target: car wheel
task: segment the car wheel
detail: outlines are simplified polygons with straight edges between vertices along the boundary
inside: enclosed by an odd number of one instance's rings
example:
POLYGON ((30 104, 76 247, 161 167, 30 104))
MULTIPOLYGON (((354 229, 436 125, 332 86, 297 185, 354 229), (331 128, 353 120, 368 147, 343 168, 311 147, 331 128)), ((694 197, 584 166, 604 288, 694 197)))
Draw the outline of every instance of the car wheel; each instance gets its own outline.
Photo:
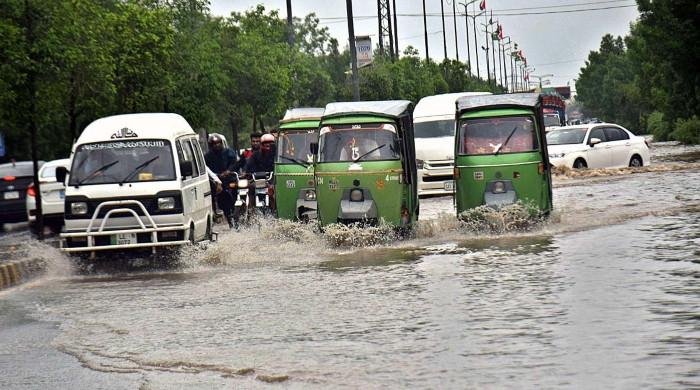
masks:
POLYGON ((587 168, 587 164, 585 160, 580 158, 578 159, 576 159, 573 165, 573 168, 576 169, 580 169, 587 168))
POLYGON ((641 167, 643 166, 643 162, 640 156, 636 155, 635 155, 630 159, 629 166, 630 167, 641 167))

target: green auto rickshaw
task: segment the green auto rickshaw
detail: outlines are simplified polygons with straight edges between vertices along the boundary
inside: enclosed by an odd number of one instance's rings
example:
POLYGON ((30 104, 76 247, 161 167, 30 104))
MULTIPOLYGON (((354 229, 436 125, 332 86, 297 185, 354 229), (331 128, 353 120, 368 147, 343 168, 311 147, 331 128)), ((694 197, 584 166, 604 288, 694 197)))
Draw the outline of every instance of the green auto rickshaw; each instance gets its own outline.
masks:
POLYGON ((313 155, 309 146, 317 141, 317 133, 319 122, 324 112, 324 108, 296 108, 288 110, 279 125, 277 133, 277 152, 274 171, 275 180, 276 208, 277 217, 283 219, 308 221, 316 218, 316 196, 313 173, 313 155))
POLYGON ((471 96, 459 98, 456 103, 455 160, 455 204, 458 216, 466 210, 484 205, 499 209, 504 206, 520 202, 539 214, 547 215, 552 209, 552 193, 550 164, 549 164, 541 99, 537 93, 471 96))
POLYGON ((419 208, 417 193, 417 176, 412 118, 412 104, 408 101, 366 101, 362 102, 341 102, 328 104, 320 123, 318 145, 313 145, 316 153, 314 171, 318 209, 318 220, 321 227, 336 223, 377 225, 382 221, 398 228, 410 228, 418 218, 419 208))

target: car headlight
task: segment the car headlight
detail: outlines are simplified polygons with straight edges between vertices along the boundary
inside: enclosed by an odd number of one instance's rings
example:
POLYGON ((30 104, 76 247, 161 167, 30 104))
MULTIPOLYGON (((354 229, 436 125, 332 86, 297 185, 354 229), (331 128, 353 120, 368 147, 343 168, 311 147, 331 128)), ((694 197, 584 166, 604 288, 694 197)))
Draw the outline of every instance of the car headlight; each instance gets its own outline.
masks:
POLYGON ((549 154, 549 158, 561 158, 565 157, 565 153, 551 153, 553 154, 549 154))
POLYGON ((501 193, 505 193, 506 191, 505 183, 501 181, 498 181, 494 183, 492 189, 492 193, 497 194, 501 193))
POLYGON ((158 209, 163 210, 167 210, 174 209, 175 207, 175 198, 173 197, 159 197, 157 201, 158 207, 158 209))
POLYGON ((359 189, 355 188, 350 191, 350 201, 357 202, 362 202, 364 199, 363 191, 359 189))
POLYGON ((71 214, 76 215, 83 215, 87 214, 88 210, 87 203, 85 202, 72 202, 71 205, 71 214))
POLYGON ((417 170, 418 169, 423 169, 424 164, 424 160, 418 159, 416 159, 417 170))
POLYGON ((304 200, 307 201, 315 201, 316 199, 316 194, 315 189, 309 189, 305 191, 304 196, 304 200))

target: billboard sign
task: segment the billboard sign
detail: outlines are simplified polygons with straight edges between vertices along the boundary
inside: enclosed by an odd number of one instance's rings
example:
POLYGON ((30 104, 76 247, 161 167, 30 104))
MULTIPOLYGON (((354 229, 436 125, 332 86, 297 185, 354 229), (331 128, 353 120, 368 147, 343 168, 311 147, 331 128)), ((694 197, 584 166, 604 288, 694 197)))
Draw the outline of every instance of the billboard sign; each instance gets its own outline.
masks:
POLYGON ((373 57, 372 45, 370 36, 356 36, 355 38, 356 48, 357 66, 362 67, 368 65, 372 63, 373 57))

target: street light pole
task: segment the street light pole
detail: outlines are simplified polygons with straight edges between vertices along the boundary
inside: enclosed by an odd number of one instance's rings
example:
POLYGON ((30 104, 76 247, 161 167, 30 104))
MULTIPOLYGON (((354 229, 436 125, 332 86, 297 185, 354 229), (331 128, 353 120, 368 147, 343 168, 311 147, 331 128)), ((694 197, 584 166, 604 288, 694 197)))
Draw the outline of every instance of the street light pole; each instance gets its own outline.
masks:
POLYGON ((446 35, 445 24, 444 9, 444 5, 443 0, 440 0, 441 5, 441 9, 442 29, 443 41, 444 55, 444 59, 447 60, 447 50, 446 35))
MULTIPOLYGON (((477 0, 473 0, 468 3, 460 3, 460 5, 464 6, 465 20, 465 31, 467 51, 468 58, 467 62, 469 66, 470 75, 472 72, 472 66, 470 50, 469 26, 468 19, 469 18, 467 6, 470 4, 475 2, 477 0)), ((477 68, 477 78, 479 77, 478 72, 478 65, 477 68)), ((478 50, 477 52, 477 60, 478 58, 478 50)), ((476 39, 475 42, 475 49, 476 47, 476 39)))
POLYGON ((359 82, 359 78, 357 64, 356 48, 354 28, 353 17, 352 0, 346 0, 346 6, 348 22, 348 28, 350 47, 353 92, 354 101, 360 101, 359 82))
POLYGON ((428 39, 426 11, 425 0, 422 1, 423 8, 423 12, 424 30, 425 50, 426 61, 430 61, 429 60, 428 39))
POLYGON ((489 59, 489 39, 488 24, 483 24, 481 25, 485 27, 484 33, 485 31, 485 37, 486 47, 482 46, 482 48, 485 52, 485 56, 487 68, 487 82, 490 88, 491 84, 490 64, 489 59))
POLYGON ((452 0, 453 10, 453 23, 454 27, 455 43, 456 56, 456 60, 459 61, 458 37, 457 33, 457 29, 456 8, 456 0, 452 0))

